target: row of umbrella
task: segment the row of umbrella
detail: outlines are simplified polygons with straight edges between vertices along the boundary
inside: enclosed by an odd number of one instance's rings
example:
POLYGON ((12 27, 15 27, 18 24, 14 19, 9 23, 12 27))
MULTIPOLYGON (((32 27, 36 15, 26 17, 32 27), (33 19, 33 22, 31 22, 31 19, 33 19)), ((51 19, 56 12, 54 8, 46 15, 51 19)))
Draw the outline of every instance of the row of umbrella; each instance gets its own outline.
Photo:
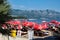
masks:
POLYGON ((12 20, 5 22, 5 24, 2 25, 2 28, 7 29, 6 23, 8 26, 10 26, 10 28, 14 28, 17 27, 17 29, 21 29, 22 25, 21 27, 21 22, 16 20, 12 20))
POLYGON ((30 27, 35 29, 36 30, 40 30, 48 28, 47 23, 48 22, 45 22, 40 24, 33 22, 26 21, 22 22, 22 25, 26 27, 30 27))
MULTIPOLYGON (((12 28, 16 27, 13 25, 17 25, 17 29, 22 29, 23 26, 33 28, 36 30, 40 30, 47 29, 48 28, 48 24, 52 24, 52 23, 56 25, 60 24, 60 22, 56 21, 57 20, 53 20, 50 22, 43 22, 40 24, 33 22, 26 21, 22 21, 22 22, 18 20, 12 20, 5 22, 6 24, 10 24, 11 28, 12 28)), ((7 29, 7 27, 4 23, 3 25, 2 28, 7 29)))

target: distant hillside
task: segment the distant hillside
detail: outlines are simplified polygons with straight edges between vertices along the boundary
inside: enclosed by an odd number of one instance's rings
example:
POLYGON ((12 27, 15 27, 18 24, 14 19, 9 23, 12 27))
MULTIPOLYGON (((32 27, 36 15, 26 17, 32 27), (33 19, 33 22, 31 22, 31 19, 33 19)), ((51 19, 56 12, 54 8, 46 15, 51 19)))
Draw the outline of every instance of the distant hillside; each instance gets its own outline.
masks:
POLYGON ((29 19, 31 18, 32 19, 36 19, 49 20, 54 20, 52 19, 58 20, 59 19, 60 21, 60 12, 57 12, 53 10, 47 10, 49 9, 45 10, 22 10, 16 9, 12 9, 11 11, 10 9, 10 14, 13 15, 17 16, 21 16, 25 17, 29 19))

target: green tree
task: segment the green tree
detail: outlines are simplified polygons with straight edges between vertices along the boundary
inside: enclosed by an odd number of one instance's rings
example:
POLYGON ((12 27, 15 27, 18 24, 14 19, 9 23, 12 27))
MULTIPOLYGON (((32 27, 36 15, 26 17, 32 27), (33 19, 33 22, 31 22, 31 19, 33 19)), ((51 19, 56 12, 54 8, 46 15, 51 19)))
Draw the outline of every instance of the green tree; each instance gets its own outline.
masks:
POLYGON ((10 16, 9 12, 10 8, 9 2, 8 4, 7 0, 0 0, 0 23, 3 23, 9 19, 10 19, 9 14, 10 16))

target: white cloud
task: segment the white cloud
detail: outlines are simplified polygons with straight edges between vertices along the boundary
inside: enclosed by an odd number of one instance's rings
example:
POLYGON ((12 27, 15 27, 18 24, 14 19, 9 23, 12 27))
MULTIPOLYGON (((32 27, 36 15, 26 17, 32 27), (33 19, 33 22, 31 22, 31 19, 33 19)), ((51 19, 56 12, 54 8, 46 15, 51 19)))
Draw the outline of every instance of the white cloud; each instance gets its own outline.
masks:
POLYGON ((35 8, 31 8, 30 6, 30 8, 24 5, 12 5, 13 10, 14 9, 18 9, 27 10, 39 10, 35 8))
POLYGON ((25 8, 25 6, 23 5, 19 5, 20 8, 25 8))
POLYGON ((12 8, 15 9, 25 9, 25 6, 23 5, 12 5, 12 8))

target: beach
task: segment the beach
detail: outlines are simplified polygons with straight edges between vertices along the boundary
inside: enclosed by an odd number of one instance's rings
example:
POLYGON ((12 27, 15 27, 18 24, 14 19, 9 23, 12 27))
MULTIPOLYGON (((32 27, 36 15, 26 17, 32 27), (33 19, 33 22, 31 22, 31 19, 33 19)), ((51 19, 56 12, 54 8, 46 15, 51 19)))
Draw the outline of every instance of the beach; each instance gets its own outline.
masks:
MULTIPOLYGON (((28 35, 24 35, 20 37, 21 36, 16 36, 15 38, 11 37, 12 36, 4 35, 0 34, 0 40, 28 40, 28 35)), ((33 37, 33 40, 57 40, 56 37, 52 36, 51 37, 51 33, 50 36, 46 36, 42 37, 36 36, 33 37)))

